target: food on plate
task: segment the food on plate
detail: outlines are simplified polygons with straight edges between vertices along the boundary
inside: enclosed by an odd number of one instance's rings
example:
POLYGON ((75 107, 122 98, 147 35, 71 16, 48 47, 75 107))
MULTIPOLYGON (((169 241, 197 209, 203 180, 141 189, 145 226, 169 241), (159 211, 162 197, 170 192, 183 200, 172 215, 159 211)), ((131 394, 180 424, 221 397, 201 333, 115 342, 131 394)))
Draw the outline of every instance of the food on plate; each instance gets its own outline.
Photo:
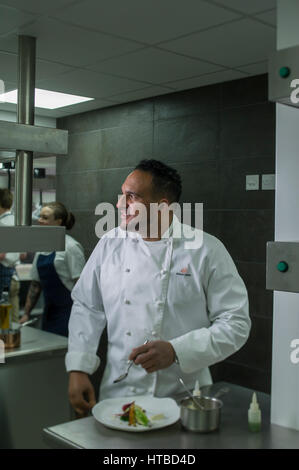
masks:
POLYGON ((161 420, 166 418, 164 414, 163 413, 159 413, 161 414, 158 414, 151 416, 151 421, 156 421, 161 420))
POLYGON ((135 426, 140 425, 150 427, 151 423, 150 419, 146 416, 146 411, 143 409, 133 401, 133 402, 123 405, 122 410, 124 412, 118 415, 122 421, 128 422, 129 426, 135 426))

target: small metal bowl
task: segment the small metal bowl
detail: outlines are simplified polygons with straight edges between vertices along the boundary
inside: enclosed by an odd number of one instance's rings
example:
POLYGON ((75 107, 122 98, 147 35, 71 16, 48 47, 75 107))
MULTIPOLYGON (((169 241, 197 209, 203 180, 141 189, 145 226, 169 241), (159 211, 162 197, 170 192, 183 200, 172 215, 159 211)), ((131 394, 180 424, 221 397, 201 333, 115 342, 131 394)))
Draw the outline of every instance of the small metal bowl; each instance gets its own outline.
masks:
POLYGON ((184 398, 181 402, 181 414, 180 412, 181 422, 182 426, 189 431, 206 433, 214 431, 218 429, 220 425, 221 409, 223 405, 222 401, 216 398, 208 397, 202 396, 204 397, 200 397, 200 404, 205 408, 195 408, 195 406, 192 399, 188 397, 184 398))
POLYGON ((5 332, 6 333, 0 331, 0 339, 4 342, 5 350, 13 349, 16 348, 20 347, 21 341, 21 333, 20 329, 11 329, 5 332))

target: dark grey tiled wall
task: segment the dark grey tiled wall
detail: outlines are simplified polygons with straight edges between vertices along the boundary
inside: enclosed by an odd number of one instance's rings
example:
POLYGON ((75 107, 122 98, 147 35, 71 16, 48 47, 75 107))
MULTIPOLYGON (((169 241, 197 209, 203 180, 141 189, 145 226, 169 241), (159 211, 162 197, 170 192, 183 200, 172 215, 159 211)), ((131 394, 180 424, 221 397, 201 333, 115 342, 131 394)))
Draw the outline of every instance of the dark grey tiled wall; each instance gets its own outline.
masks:
POLYGON ((274 238, 274 191, 245 191, 245 175, 250 174, 266 174, 275 172, 275 106, 267 101, 267 76, 264 75, 186 91, 60 119, 58 123, 60 128, 69 129, 69 157, 59 159, 57 165, 57 198, 63 201, 76 214, 77 222, 71 234, 83 244, 88 257, 97 242, 94 229, 97 218, 93 211, 99 202, 106 201, 116 203, 122 182, 135 165, 143 158, 154 157, 177 168, 181 173, 183 180, 182 202, 204 202, 204 229, 221 239, 231 254, 248 289, 250 302, 250 313, 253 325, 249 341, 238 353, 211 368, 214 380, 226 380, 267 392, 270 392, 272 329, 272 293, 265 290, 265 274, 266 242, 274 238))

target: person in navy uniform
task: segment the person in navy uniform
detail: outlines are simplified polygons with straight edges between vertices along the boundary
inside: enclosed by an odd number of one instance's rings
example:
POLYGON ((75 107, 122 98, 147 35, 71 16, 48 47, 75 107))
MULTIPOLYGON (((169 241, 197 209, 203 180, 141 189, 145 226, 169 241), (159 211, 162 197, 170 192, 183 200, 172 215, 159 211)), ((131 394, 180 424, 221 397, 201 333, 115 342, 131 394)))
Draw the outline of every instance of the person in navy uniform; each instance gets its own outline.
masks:
MULTIPOLYGON (((31 311, 35 306, 41 292, 43 291, 45 305, 43 314, 42 329, 49 332, 68 337, 68 323, 73 302, 71 298, 71 292, 82 271, 85 264, 85 258, 83 249, 80 243, 66 233, 65 244, 65 251, 41 252, 36 253, 32 264, 31 277, 32 281, 29 288, 26 300, 24 314, 19 322, 22 323, 29 320, 31 311)), ((67 210, 63 204, 59 202, 51 202, 43 205, 40 213, 39 224, 47 226, 65 226, 68 231, 74 226, 75 218, 73 214, 67 210)))

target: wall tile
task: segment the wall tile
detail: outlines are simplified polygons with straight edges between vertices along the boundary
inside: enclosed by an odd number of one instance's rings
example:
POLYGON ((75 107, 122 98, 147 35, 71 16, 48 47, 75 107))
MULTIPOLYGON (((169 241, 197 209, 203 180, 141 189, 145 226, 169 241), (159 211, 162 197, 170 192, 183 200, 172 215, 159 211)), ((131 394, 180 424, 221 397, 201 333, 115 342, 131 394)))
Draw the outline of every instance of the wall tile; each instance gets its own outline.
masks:
POLYGON ((74 210, 80 211, 85 210, 90 211, 94 211, 97 205, 102 202, 107 202, 115 205, 118 200, 118 195, 121 194, 121 186, 127 176, 134 168, 125 168, 123 169, 112 169, 93 171, 89 171, 65 174, 57 176, 57 187, 58 194, 62 194, 62 200, 67 200, 74 210))
POLYGON ((182 179, 182 193, 180 201, 188 203, 204 203, 204 209, 219 208, 219 194, 218 190, 219 186, 219 165, 217 160, 212 160, 210 161, 203 161, 198 164, 180 163, 171 165, 179 172, 182 179))
POLYGON ((218 113, 208 113, 204 116, 191 116, 178 119, 156 121, 154 128, 154 153, 155 157, 167 162, 175 163, 184 161, 194 163, 202 160, 218 158, 219 150, 218 113))
POLYGON ((225 209, 273 209, 275 201, 275 190, 262 190, 262 174, 275 174, 275 162, 273 157, 264 158, 262 157, 255 158, 250 158, 221 159, 219 162, 219 187, 218 192, 219 194, 220 208, 225 209), (254 174, 260 175, 260 189, 247 191, 246 188, 246 175, 251 175, 254 174))
POLYGON ((222 212, 215 210, 206 210, 205 205, 204 204, 203 226, 203 230, 208 233, 216 237, 217 238, 221 239, 222 212))
POLYGON ((255 368, 259 368, 267 370, 271 368, 272 352, 272 318, 264 318, 252 316, 251 317, 252 324, 249 338, 243 347, 237 352, 230 357, 230 361, 240 364, 245 364, 249 367, 255 368))
POLYGON ((154 100, 154 120, 167 119, 200 114, 203 115, 212 111, 217 111, 220 103, 220 87, 217 85, 213 85, 185 91, 178 93, 173 93, 162 96, 154 100))
POLYGON ((96 110, 62 118, 57 120, 57 126, 61 129, 67 129, 70 133, 77 132, 84 132, 86 131, 133 125, 143 122, 153 122, 153 101, 149 99, 133 103, 114 106, 107 108, 96 110))
POLYGON ((266 287, 266 263, 237 262, 236 264, 238 271, 244 282, 248 291, 250 311, 251 315, 272 318, 273 316, 273 291, 267 290, 266 287))
POLYGON ((94 170, 110 168, 134 167, 141 159, 151 157, 152 153, 152 136, 153 134, 152 123, 145 123, 132 126, 126 126, 81 133, 74 133, 69 135, 69 153, 67 157, 60 159, 57 165, 57 173, 60 174, 82 170, 94 170))
POLYGON ((274 238, 274 210, 250 210, 244 211, 240 210, 228 211, 221 211, 221 223, 220 238, 225 245, 235 261, 265 262, 266 258, 266 243, 274 238))
MULTIPOLYGON (((226 360, 211 367, 211 373, 214 382, 225 381, 266 393, 270 394, 271 390, 271 369, 265 370, 248 367, 246 365, 236 364, 228 360, 226 360)), ((247 419, 247 410, 244 410, 245 419, 247 419)), ((248 407, 249 409, 249 402, 248 407)))
POLYGON ((274 133, 275 125, 275 107, 273 103, 266 103, 221 110, 221 116, 220 145, 221 149, 220 153, 222 158, 257 157, 269 157, 274 155, 275 147, 275 137, 274 133))
POLYGON ((57 159, 56 171, 58 175, 81 170, 98 169, 100 156, 100 139, 101 131, 90 131, 86 132, 69 134, 68 147, 68 155, 57 159))
POLYGON ((99 240, 95 233, 95 227, 98 220, 99 216, 95 215, 93 211, 77 211, 72 208, 70 209, 73 213, 75 217, 76 221, 74 227, 67 233, 81 243, 84 249, 86 260, 88 259, 91 253, 95 247, 99 240))
POLYGON ((221 107, 223 108, 240 106, 256 104, 268 101, 268 74, 260 75, 222 83, 220 86, 221 90, 221 107))

